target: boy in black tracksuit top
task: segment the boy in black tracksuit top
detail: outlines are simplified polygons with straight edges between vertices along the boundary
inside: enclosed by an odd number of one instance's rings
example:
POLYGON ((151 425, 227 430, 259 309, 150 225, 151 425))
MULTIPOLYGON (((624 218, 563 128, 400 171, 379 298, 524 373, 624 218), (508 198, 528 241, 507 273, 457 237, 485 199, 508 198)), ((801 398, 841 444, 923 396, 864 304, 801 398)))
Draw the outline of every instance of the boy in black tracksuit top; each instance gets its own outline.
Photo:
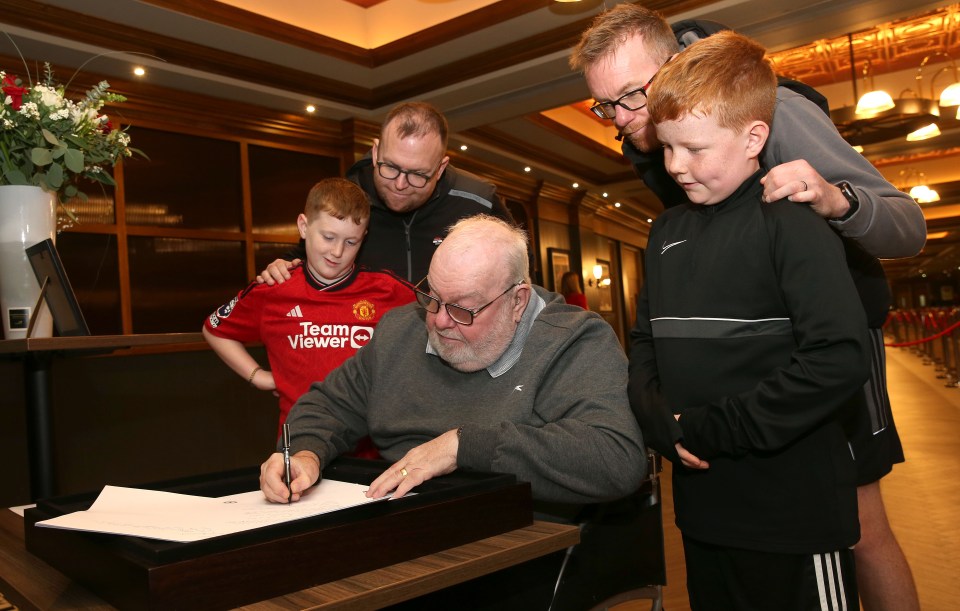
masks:
POLYGON ((866 324, 839 239, 806 205, 783 201, 763 204, 759 156, 767 137, 774 107, 776 79, 760 45, 733 32, 722 32, 696 43, 661 69, 650 91, 649 110, 664 148, 666 168, 693 203, 670 208, 653 224, 646 254, 646 279, 635 329, 631 332, 630 397, 648 443, 674 462, 673 479, 677 523, 683 534, 692 609, 856 609, 858 604, 851 547, 858 539, 855 467, 840 421, 846 401, 867 379, 866 324))

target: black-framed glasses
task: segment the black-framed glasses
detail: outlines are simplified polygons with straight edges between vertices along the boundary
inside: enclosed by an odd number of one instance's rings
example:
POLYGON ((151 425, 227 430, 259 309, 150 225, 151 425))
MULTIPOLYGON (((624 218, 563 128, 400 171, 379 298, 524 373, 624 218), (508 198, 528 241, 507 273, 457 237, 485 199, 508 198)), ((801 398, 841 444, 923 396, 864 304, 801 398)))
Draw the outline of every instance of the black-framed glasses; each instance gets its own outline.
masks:
POLYGON ((647 90, 653 81, 659 71, 659 68, 650 78, 646 84, 638 88, 625 93, 621 97, 616 100, 605 102, 597 102, 589 109, 600 118, 610 120, 615 119, 616 115, 616 106, 620 106, 630 111, 639 111, 647 105, 647 90))
POLYGON ((419 171, 402 169, 391 163, 382 161, 376 162, 377 170, 381 177, 388 180, 395 180, 402 174, 406 176, 407 181, 413 188, 422 188, 431 180, 439 169, 442 160, 437 166, 437 169, 429 175, 419 171))
MULTIPOLYGON (((472 325, 476 316, 514 288, 523 284, 523 280, 518 281, 510 286, 496 297, 486 304, 477 308, 470 308, 448 303, 443 303, 437 298, 422 290, 420 286, 427 282, 427 276, 414 287, 417 303, 428 312, 434 314, 438 313, 441 305, 445 307, 447 313, 453 321, 460 325, 467 326, 472 325)), ((426 289, 430 289, 428 283, 426 289)))

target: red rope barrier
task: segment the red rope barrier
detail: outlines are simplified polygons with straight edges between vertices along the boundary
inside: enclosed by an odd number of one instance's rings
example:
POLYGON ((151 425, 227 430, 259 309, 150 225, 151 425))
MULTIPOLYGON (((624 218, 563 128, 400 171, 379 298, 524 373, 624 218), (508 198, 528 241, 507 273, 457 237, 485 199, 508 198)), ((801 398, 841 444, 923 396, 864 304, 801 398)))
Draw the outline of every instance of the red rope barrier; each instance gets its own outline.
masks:
POLYGON ((935 339, 944 336, 960 326, 960 321, 957 321, 942 331, 934 335, 916 340, 896 343, 885 343, 884 346, 889 347, 904 347, 916 345, 934 340, 935 339))

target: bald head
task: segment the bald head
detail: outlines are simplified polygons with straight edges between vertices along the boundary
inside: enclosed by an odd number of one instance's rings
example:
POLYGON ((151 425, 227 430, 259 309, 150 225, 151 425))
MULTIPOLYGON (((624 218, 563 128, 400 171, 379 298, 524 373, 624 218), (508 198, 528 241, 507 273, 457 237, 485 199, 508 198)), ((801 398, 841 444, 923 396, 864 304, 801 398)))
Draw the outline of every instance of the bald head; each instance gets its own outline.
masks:
POLYGON ((522 281, 529 282, 529 262, 527 256, 527 236, 525 232, 498 218, 487 215, 478 215, 464 219, 454 225, 433 256, 430 268, 431 283, 436 276, 447 277, 451 274, 472 279, 481 287, 491 284, 503 284, 504 277, 513 282, 522 281))

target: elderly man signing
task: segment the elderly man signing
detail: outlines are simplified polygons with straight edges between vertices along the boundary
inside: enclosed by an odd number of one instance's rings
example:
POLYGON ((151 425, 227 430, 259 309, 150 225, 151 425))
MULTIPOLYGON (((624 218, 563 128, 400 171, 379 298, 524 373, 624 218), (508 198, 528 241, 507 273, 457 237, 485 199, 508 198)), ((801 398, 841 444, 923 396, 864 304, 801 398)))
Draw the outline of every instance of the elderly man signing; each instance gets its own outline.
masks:
MULTIPOLYGON (((530 284, 526 233, 494 217, 481 215, 458 222, 436 251, 427 276, 417 285, 417 303, 398 308, 384 316, 371 342, 304 395, 291 410, 292 478, 290 500, 294 501, 320 478, 321 466, 352 447, 360 437, 369 434, 384 457, 395 462, 371 484, 368 496, 402 495, 427 480, 459 469, 511 473, 531 483, 534 500, 568 503, 598 502, 622 497, 638 489, 645 472, 644 444, 626 398, 627 360, 610 326, 595 314, 565 304, 562 297, 530 284)), ((288 502, 281 454, 274 454, 261 466, 261 487, 268 500, 288 502)))

